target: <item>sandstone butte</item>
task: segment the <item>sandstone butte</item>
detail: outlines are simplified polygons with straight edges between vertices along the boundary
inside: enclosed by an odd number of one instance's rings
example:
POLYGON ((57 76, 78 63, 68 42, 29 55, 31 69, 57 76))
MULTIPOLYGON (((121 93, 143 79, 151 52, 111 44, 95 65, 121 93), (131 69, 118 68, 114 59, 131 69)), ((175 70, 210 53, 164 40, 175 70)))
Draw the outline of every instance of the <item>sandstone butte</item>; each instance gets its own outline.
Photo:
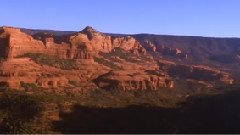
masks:
POLYGON ((174 87, 172 76, 178 75, 187 79, 194 79, 197 81, 218 81, 230 84, 234 81, 230 74, 220 71, 220 70, 204 66, 182 65, 176 64, 173 62, 161 59, 155 59, 148 52, 157 52, 168 53, 177 56, 175 57, 187 58, 187 55, 182 53, 178 48, 168 48, 164 46, 158 47, 149 41, 146 41, 142 44, 134 38, 130 36, 124 36, 114 37, 97 31, 90 27, 87 27, 83 30, 74 34, 58 36, 46 33, 38 33, 34 35, 29 35, 18 28, 8 27, 2 27, 0 31, 0 58, 2 58, 0 65, 0 83, 1 87, 21 88, 21 83, 32 83, 39 87, 51 88, 54 87, 82 87, 83 89, 104 88, 111 88, 125 90, 141 89, 142 90, 156 90, 162 87, 166 87, 170 88, 174 87), (61 66, 56 64, 50 65, 38 63, 31 58, 27 57, 19 57, 29 53, 34 54, 44 54, 48 56, 53 56, 66 61, 71 60, 75 63, 75 68, 69 69, 62 69, 61 66), (203 77, 208 79, 206 80, 202 80, 203 77))

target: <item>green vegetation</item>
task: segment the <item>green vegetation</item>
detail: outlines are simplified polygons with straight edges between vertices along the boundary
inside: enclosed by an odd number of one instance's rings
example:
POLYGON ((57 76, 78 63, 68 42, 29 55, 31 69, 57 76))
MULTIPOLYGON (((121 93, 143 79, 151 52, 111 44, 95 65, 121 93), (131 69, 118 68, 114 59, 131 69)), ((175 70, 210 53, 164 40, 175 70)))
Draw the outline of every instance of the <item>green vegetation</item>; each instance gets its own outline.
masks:
POLYGON ((113 69, 119 70, 122 69, 122 68, 116 65, 111 61, 106 60, 102 58, 94 57, 94 61, 95 61, 100 64, 102 64, 109 67, 113 69))
POLYGON ((74 86, 78 86, 77 82, 75 81, 69 81, 69 85, 70 84, 74 86))
MULTIPOLYGON (((152 106, 156 106, 167 107, 167 108, 172 107, 177 107, 179 103, 184 101, 186 99, 182 96, 178 96, 182 94, 177 91, 166 88, 163 88, 156 91, 146 90, 132 90, 128 91, 114 90, 103 90, 105 89, 89 90, 88 92, 88 96, 83 98, 73 97, 70 98, 78 104, 86 106, 105 107, 114 107, 112 108, 125 107, 131 105, 140 105, 144 104, 152 106)), ((65 101, 67 100, 69 99, 65 99, 65 101)))
POLYGON ((105 53, 101 52, 99 54, 105 58, 110 60, 111 61, 115 62, 122 63, 122 61, 116 58, 113 58, 116 56, 129 62, 136 63, 140 63, 143 61, 141 60, 147 61, 151 61, 151 59, 147 58, 146 55, 142 54, 138 54, 138 55, 135 54, 125 50, 118 47, 115 47, 114 50, 109 53, 105 53))
MULTIPOLYGON (((156 134, 163 133, 174 133, 172 134, 181 133, 239 133, 239 119, 240 110, 238 102, 240 93, 239 89, 240 87, 231 86, 229 87, 216 88, 217 91, 227 89, 232 90, 225 93, 214 95, 198 95, 194 97, 190 97, 179 105, 181 106, 175 108, 173 107, 158 106, 141 102, 143 104, 138 103, 134 105, 131 104, 131 97, 125 99, 129 101, 128 106, 107 107, 101 106, 75 105, 71 112, 63 113, 61 121, 56 121, 53 125, 57 131, 64 133, 129 133, 152 133, 156 134), (102 126, 98 126, 100 122, 102 126)), ((155 98, 160 95, 147 91, 132 92, 136 97, 147 97, 147 101, 152 98, 155 98)), ((167 93, 168 96, 166 101, 172 100, 167 93)), ((100 102, 97 98, 94 102, 100 102)), ((120 105, 123 101, 119 101, 120 105)), ((176 95, 172 96, 176 98, 176 95)), ((159 98, 163 100, 163 97, 159 98)))
POLYGON ((38 87, 33 83, 28 83, 20 82, 20 86, 24 88, 26 92, 27 90, 27 92, 30 91, 34 91, 38 89, 38 87))
POLYGON ((31 121, 35 119, 37 117, 43 112, 44 108, 42 104, 42 102, 38 97, 24 94, 25 93, 18 92, 8 91, 1 94, 0 99, 0 105, 1 117, 3 120, 1 124, 0 125, 0 133, 11 134, 31 133, 35 132, 31 124, 31 121))
POLYGON ((129 52, 122 49, 118 47, 115 47, 113 51, 109 53, 111 57, 112 56, 117 56, 121 58, 121 59, 125 59, 126 61, 134 63, 137 63, 142 62, 136 59, 138 57, 132 53, 129 52))
POLYGON ((113 55, 110 53, 99 52, 99 55, 103 56, 104 58, 109 60, 113 62, 124 63, 122 61, 116 58, 112 57, 113 55))
MULTIPOLYGON (((60 95, 54 92, 62 88, 54 89, 44 89, 40 91, 37 87, 32 84, 21 83, 21 86, 25 88, 26 91, 19 92, 16 90, 6 90, 1 92, 0 101, 0 113, 3 120, 0 125, 0 129, 1 133, 47 133, 53 129, 46 129, 36 130, 34 126, 32 126, 34 120, 41 121, 42 117, 47 117, 40 115, 45 112, 54 113, 53 110, 58 110, 63 112, 67 109, 71 109, 74 105, 78 105, 93 108, 114 108, 112 109, 124 108, 132 105, 136 105, 148 107, 159 107, 167 109, 180 108, 186 103, 186 101, 194 95, 194 97, 206 97, 210 95, 216 95, 226 90, 228 92, 239 89, 239 85, 233 85, 215 88, 211 88, 205 89, 200 92, 187 92, 187 88, 189 90, 196 91, 197 86, 194 86, 194 84, 189 84, 178 79, 177 88, 161 88, 155 91, 147 90, 136 90, 124 91, 116 90, 94 89, 88 91, 79 95, 79 93, 75 92, 74 95, 68 94, 64 95, 60 95), (28 91, 35 91, 30 96, 28 93, 28 91), (52 108, 48 106, 54 104, 56 108, 52 108), (70 103, 70 106, 64 106, 65 103, 70 103), (190 97, 186 97, 189 93, 190 97), (48 110, 44 110, 45 107, 48 110)), ((69 81, 69 83, 73 85, 77 85, 76 81, 69 81)), ((34 125, 42 126, 38 123, 34 125)), ((48 127, 52 126, 45 123, 48 127)), ((51 122, 51 118, 47 121, 51 122)), ((70 93, 71 88, 68 89, 70 93)))
POLYGON ((38 64, 44 65, 53 66, 57 68, 64 69, 62 70, 67 70, 78 69, 77 64, 76 66, 76 61, 73 59, 61 59, 55 56, 47 55, 48 54, 36 53, 26 53, 26 54, 19 56, 18 56, 14 58, 19 58, 28 57, 32 59, 30 60, 32 60, 38 64))

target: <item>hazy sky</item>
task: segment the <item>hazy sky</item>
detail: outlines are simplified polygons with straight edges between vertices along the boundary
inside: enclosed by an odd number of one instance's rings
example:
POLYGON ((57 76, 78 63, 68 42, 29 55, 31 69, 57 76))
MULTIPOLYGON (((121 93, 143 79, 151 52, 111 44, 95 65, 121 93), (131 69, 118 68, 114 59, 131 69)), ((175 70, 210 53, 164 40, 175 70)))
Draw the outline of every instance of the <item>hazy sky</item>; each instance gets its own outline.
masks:
POLYGON ((132 34, 141 33, 166 34, 169 35, 192 35, 222 37, 240 37, 240 0, 0 0, 0 26, 10 26, 27 28, 38 29, 68 30, 73 31, 79 31, 87 26, 91 26, 96 29, 103 32, 132 34))

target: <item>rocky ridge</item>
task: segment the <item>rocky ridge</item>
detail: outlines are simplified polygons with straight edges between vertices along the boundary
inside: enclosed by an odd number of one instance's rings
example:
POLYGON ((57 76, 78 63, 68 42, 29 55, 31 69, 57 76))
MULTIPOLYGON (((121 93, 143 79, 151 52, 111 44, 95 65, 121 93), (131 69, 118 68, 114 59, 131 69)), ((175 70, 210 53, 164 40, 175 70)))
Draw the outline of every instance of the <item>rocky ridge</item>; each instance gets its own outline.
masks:
POLYGON ((203 80, 204 81, 220 81, 229 84, 233 83, 231 75, 225 72, 221 72, 216 69, 196 66, 173 64, 175 62, 161 59, 157 59, 151 55, 152 52, 164 55, 170 55, 182 59, 187 59, 187 55, 177 48, 171 48, 164 46, 159 46, 149 41, 140 42, 131 36, 126 36, 114 37, 97 31, 90 27, 87 27, 82 31, 66 35, 57 35, 46 33, 37 33, 30 35, 22 31, 18 28, 7 27, 3 27, 0 31, 0 56, 3 60, 0 67, 0 85, 6 87, 20 88, 22 83, 29 83, 34 84, 39 87, 44 87, 48 88, 55 87, 63 87, 67 86, 72 87, 80 87, 85 89, 100 88, 128 90, 140 89, 141 90, 156 90, 163 87, 174 88, 174 82, 172 78, 176 75, 197 80, 202 80, 196 76, 199 76, 199 72, 205 78, 213 78, 210 80, 203 80), (24 57, 29 57, 28 59, 24 57))

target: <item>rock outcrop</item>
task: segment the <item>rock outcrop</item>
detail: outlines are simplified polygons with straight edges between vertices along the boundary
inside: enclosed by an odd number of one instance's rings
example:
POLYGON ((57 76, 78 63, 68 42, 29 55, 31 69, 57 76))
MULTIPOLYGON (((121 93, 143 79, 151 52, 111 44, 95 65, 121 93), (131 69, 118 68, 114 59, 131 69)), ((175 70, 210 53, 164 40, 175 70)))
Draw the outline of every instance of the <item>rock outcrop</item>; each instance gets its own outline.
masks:
POLYGON ((223 82, 229 84, 233 84, 234 80, 230 74, 226 72, 221 71, 217 69, 208 67, 209 66, 195 65, 172 65, 168 68, 168 72, 170 76, 178 76, 182 78, 188 79, 192 79, 197 80, 204 81, 217 82, 215 81, 223 82))
POLYGON ((182 78, 200 81, 223 82, 229 84, 233 84, 233 80, 230 74, 216 69, 203 66, 177 64, 174 62, 161 59, 156 59, 155 54, 164 56, 165 55, 173 56, 178 59, 187 58, 186 52, 177 48, 173 48, 158 44, 157 45, 147 40, 141 43, 131 36, 111 36, 97 31, 90 27, 86 27, 84 30, 68 35, 55 35, 51 33, 41 32, 30 35, 22 31, 18 28, 6 27, 1 27, 0 32, 0 86, 5 86, 15 88, 21 87, 21 82, 35 84, 36 86, 49 88, 58 87, 82 87, 92 89, 97 87, 106 88, 128 90, 156 90, 162 87, 173 88, 173 78, 177 76, 182 78), (29 57, 28 59, 21 57, 29 57), (32 54, 39 53, 36 55, 32 54))
MULTIPOLYGON (((98 54, 99 51, 105 52, 109 52, 115 48, 115 47, 119 47, 125 50, 130 51, 134 53, 146 53, 146 51, 137 40, 132 37, 129 36, 125 37, 114 38, 114 39, 110 36, 109 36, 97 31, 90 27, 87 27, 83 30, 73 35, 71 35, 67 38, 63 36, 61 37, 57 37, 52 35, 46 34, 35 35, 36 38, 40 40, 44 43, 46 49, 42 52, 44 53, 58 56, 62 58, 79 59, 90 59, 94 56, 98 54), (55 42, 55 39, 59 41, 59 38, 64 38, 66 42, 55 42)), ((19 29, 18 28, 18 32, 21 33, 19 29)))
POLYGON ((92 57, 97 55, 99 51, 106 52, 110 52, 113 48, 118 47, 136 53, 146 53, 146 51, 137 40, 132 37, 124 37, 116 38, 112 40, 112 37, 97 31, 90 27, 87 27, 82 31, 68 37, 66 42, 56 43, 55 40, 56 37, 46 34, 35 35, 35 38, 23 32, 18 28, 7 27, 3 27, 1 31, 0 37, 0 41, 1 57, 7 58, 12 58, 21 55, 25 53, 44 53, 57 56, 61 58, 70 59, 91 59, 92 57))
POLYGON ((113 48, 118 47, 119 47, 125 50, 128 50, 136 54, 141 53, 145 54, 146 53, 146 49, 142 47, 142 45, 134 38, 130 36, 127 36, 125 37, 114 38, 113 41, 113 48))
POLYGON ((108 53, 116 47, 118 47, 135 54, 142 53, 146 53, 146 51, 137 40, 132 37, 127 36, 127 37, 112 38, 112 37, 97 31, 90 27, 87 27, 83 30, 75 34, 63 37, 63 40, 58 40, 61 38, 51 34, 45 33, 38 33, 32 36, 27 34, 23 32, 19 28, 7 27, 2 27, 0 34, 0 57, 6 59, 5 62, 1 62, 1 67, 0 82, 6 86, 15 88, 20 87, 21 82, 28 83, 32 83, 38 86, 43 87, 55 87, 68 85, 68 81, 84 82, 91 81, 94 77, 105 72, 105 67, 97 66, 100 64, 90 62, 93 60, 93 57, 98 56, 98 52, 103 52, 108 53), (80 61, 76 63, 79 67, 79 71, 66 71, 62 72, 55 69, 41 67, 28 60, 16 57, 26 54, 27 53, 39 53, 56 56, 61 59, 90 59, 88 66, 86 67, 82 64, 78 64, 80 61), (75 76, 80 73, 81 74, 80 78, 75 76), (91 69, 94 65, 95 68, 91 69), (99 68, 101 69, 94 69, 99 68), (94 71, 99 70, 101 71, 94 71), (54 75, 59 74, 56 76, 54 75))
POLYGON ((164 45, 156 45, 150 41, 146 40, 142 42, 143 47, 148 51, 150 52, 159 53, 162 55, 166 55, 176 57, 176 58, 187 59, 187 54, 182 52, 181 50, 177 48, 173 48, 167 47, 164 45))
POLYGON ((120 37, 112 39, 112 37, 97 31, 90 27, 86 27, 84 30, 74 35, 70 36, 71 49, 70 50, 70 58, 91 58, 96 55, 97 55, 99 51, 107 53, 111 51, 116 47, 119 47, 125 50, 130 51, 134 53, 146 53, 146 51, 141 45, 135 38, 129 36, 125 37, 120 37))
POLYGON ((156 90, 159 88, 164 87, 168 87, 172 88, 173 86, 173 81, 168 77, 164 75, 160 76, 151 74, 148 74, 144 71, 138 70, 140 71, 111 71, 108 73, 101 76, 95 80, 96 83, 99 87, 108 89, 127 90, 156 90))
POLYGON ((22 83, 34 84, 39 87, 47 87, 45 88, 54 87, 60 87, 68 85, 68 81, 64 75, 58 74, 59 75, 55 77, 54 72, 49 72, 39 65, 28 59, 30 58, 20 58, 18 59, 8 59, 8 60, 1 63, 0 68, 0 82, 6 86, 4 87, 16 88, 20 88, 22 83))
POLYGON ((33 37, 22 32, 17 28, 7 27, 3 27, 0 36, 1 39, 0 43, 1 49, 5 50, 5 53, 3 53, 3 57, 12 58, 16 56, 22 55, 22 54, 31 52, 32 53, 43 53, 45 48, 43 43, 40 41, 33 39, 33 37))

